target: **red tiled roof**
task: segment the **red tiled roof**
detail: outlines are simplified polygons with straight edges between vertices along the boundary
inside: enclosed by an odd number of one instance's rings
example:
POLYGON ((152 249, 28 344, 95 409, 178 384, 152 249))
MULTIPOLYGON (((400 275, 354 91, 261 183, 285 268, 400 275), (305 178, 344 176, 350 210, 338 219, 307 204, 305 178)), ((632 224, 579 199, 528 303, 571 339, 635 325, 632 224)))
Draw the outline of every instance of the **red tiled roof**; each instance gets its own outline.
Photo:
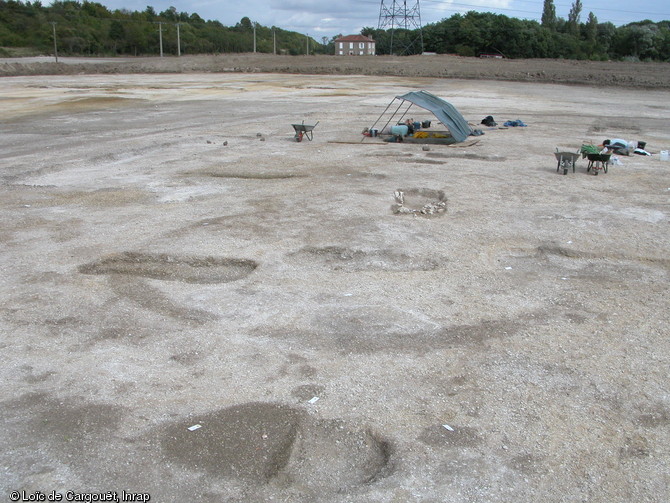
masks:
POLYGON ((334 41, 336 42, 373 42, 375 41, 371 38, 363 35, 349 35, 338 38, 334 41))

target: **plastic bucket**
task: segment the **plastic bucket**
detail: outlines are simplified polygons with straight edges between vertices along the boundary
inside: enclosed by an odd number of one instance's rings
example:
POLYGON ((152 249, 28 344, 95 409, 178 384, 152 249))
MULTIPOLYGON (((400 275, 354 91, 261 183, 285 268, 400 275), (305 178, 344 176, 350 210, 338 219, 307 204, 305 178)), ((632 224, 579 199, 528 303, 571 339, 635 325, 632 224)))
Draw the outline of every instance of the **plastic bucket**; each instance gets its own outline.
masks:
POLYGON ((669 154, 667 150, 664 150, 660 152, 660 160, 663 161, 668 161, 669 159, 669 154))
POLYGON ((376 137, 378 134, 378 129, 370 129, 370 133, 371 137, 376 137))

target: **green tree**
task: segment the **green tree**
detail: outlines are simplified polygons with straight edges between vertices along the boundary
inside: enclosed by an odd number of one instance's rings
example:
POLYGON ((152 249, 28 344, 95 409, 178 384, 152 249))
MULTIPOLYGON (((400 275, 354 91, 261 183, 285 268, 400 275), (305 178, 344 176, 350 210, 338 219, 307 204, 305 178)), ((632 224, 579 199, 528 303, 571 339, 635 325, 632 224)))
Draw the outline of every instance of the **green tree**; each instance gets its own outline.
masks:
POLYGON ((250 18, 244 16, 236 26, 238 28, 241 30, 252 30, 253 28, 252 22, 251 22, 250 18))
POLYGON ((122 23, 117 20, 113 20, 110 25, 109 32, 109 37, 113 42, 113 50, 116 55, 118 49, 118 45, 124 40, 126 36, 124 27, 122 23))
POLYGON ((615 40, 615 48, 620 57, 632 57, 636 59, 652 59, 656 56, 655 37, 657 30, 656 25, 648 25, 630 24, 617 30, 617 36, 615 40))
POLYGON ((557 20, 556 15, 556 11, 555 6, 553 0, 544 0, 543 13, 542 12, 541 22, 542 26, 551 29, 555 29, 556 22, 557 20))
POLYGON ((590 55, 592 56, 598 52, 597 36, 598 34, 598 22, 597 17, 592 13, 594 12, 589 12, 588 20, 585 26, 585 39, 590 49, 590 55))
POLYGON ((580 17, 582 9, 582 4, 581 0, 575 0, 570 10, 568 17, 568 30, 572 35, 577 36, 579 31, 579 27, 580 17))
POLYGON ((166 10, 160 13, 159 16, 163 19, 169 21, 174 22, 178 21, 178 15, 177 10, 175 7, 171 6, 166 10))

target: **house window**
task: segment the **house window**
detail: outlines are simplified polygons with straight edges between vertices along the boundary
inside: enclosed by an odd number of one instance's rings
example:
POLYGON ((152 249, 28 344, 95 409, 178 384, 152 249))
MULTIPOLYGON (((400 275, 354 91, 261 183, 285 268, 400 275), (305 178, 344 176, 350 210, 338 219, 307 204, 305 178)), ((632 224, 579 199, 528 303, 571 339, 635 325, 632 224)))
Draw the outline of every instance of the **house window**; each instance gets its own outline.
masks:
POLYGON ((349 49, 353 49, 354 47, 354 46, 353 42, 350 42, 349 47, 349 49))
POLYGON ((364 51, 359 51, 359 55, 364 55, 364 51))
POLYGON ((344 44, 342 43, 344 42, 340 42, 339 45, 339 49, 343 49, 344 44))
POLYGON ((362 42, 360 43, 359 44, 359 49, 363 49, 364 47, 364 43, 362 42))
POLYGON ((339 52, 339 55, 343 55, 343 51, 341 49, 339 52))

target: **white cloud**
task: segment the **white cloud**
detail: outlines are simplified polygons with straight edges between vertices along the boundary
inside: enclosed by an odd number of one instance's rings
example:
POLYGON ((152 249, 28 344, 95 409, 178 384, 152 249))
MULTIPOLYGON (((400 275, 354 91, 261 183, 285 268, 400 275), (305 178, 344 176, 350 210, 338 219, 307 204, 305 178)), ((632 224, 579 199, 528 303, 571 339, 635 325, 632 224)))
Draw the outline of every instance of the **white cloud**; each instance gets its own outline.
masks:
MULTIPOLYGON (((380 0, 344 0, 329 2, 322 0, 310 3, 303 0, 247 0, 240 2, 213 0, 102 0, 101 3, 111 10, 122 9, 133 11, 144 11, 149 4, 159 13, 174 5, 178 12, 196 13, 205 20, 216 20, 227 26, 235 26, 244 16, 265 26, 273 26, 306 34, 330 35, 359 33, 363 27, 378 27, 380 0)), ((454 14, 473 10, 498 12, 512 17, 540 19, 543 3, 539 0, 533 4, 527 1, 503 0, 421 0, 421 19, 423 25, 437 22, 454 14)), ((667 0, 647 0, 641 13, 635 14, 626 0, 591 0, 593 5, 585 6, 584 11, 593 10, 601 22, 611 20, 617 24, 648 18, 658 20, 670 18, 667 0)), ((389 5, 393 0, 384 0, 389 5)), ((414 5, 408 0, 408 7, 414 5)))

